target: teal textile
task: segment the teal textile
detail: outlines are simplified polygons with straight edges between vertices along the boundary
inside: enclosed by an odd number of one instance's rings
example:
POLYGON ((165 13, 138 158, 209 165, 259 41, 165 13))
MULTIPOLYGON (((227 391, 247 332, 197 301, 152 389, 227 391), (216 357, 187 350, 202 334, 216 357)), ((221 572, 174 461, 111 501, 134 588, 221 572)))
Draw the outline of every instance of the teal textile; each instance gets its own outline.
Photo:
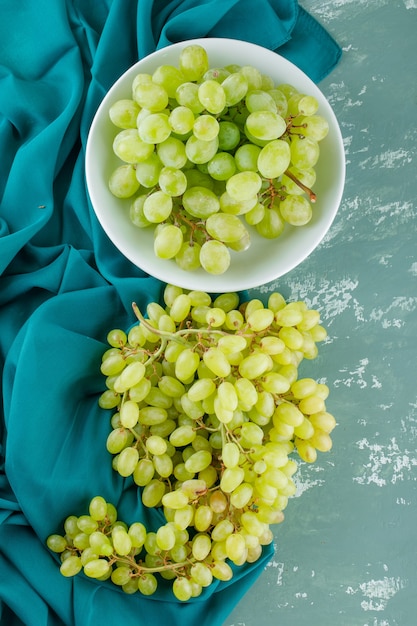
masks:
POLYGON ((47 535, 59 530, 66 515, 85 513, 89 498, 100 493, 119 508, 120 517, 128 522, 142 518, 153 530, 161 524, 160 512, 144 510, 131 483, 112 472, 105 446, 109 423, 96 401, 104 386, 98 368, 108 329, 129 326, 133 321, 131 303, 134 299, 143 310, 148 302, 161 299, 163 285, 123 259, 102 231, 89 204, 84 177, 84 152, 89 126, 100 101, 114 81, 139 58, 169 43, 189 38, 211 36, 239 38, 264 45, 290 59, 317 81, 326 76, 340 59, 340 47, 295 1, 283 0, 127 0, 1 0, 0 9, 0 341, 3 411, 0 427, 0 623, 9 626, 91 626, 102 623, 148 624, 153 623, 220 625, 262 571, 272 553, 268 547, 259 563, 238 568, 232 582, 214 584, 197 599, 182 605, 163 584, 154 597, 127 596, 108 582, 98 583, 80 575, 70 581, 59 574, 57 558, 44 546, 47 535))

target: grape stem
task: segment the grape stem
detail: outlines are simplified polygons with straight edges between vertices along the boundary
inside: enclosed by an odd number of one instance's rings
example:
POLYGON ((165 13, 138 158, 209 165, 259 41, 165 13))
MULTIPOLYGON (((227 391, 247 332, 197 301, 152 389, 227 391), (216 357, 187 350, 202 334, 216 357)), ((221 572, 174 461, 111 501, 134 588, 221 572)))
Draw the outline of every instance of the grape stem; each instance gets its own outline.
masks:
POLYGON ((291 171, 287 169, 284 174, 289 178, 296 184, 309 196, 310 202, 315 203, 317 199, 317 197, 315 193, 308 187, 301 182, 291 171))

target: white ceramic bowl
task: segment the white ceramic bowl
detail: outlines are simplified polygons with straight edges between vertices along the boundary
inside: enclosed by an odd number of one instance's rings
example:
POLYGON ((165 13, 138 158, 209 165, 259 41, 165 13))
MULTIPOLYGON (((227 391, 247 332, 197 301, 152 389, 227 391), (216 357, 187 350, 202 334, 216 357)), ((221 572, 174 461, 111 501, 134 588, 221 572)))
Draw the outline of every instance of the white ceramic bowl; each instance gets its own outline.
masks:
POLYGON ((134 65, 119 78, 106 95, 97 111, 92 123, 86 147, 86 181, 93 208, 102 227, 113 243, 126 258, 149 274, 166 283, 172 283, 187 289, 198 289, 213 293, 243 290, 256 287, 279 278, 293 269, 309 256, 322 240, 335 218, 342 196, 345 178, 345 159, 341 132, 332 108, 318 87, 297 67, 279 55, 260 46, 239 40, 218 38, 205 38, 184 41, 156 51, 134 65), (113 155, 112 146, 113 138, 118 131, 109 120, 109 107, 118 99, 131 97, 131 86, 134 76, 139 72, 151 73, 161 64, 177 65, 180 50, 191 43, 201 44, 207 50, 211 68, 230 64, 251 65, 273 78, 275 83, 290 83, 300 91, 316 97, 319 103, 319 113, 327 119, 330 127, 327 137, 320 143, 321 153, 316 169, 317 179, 314 189, 317 195, 317 201, 314 206, 314 216, 308 225, 298 228, 287 226, 284 232, 278 239, 270 240, 261 237, 250 227, 252 245, 247 251, 233 253, 230 267, 222 276, 210 275, 202 269, 192 272, 187 272, 179 268, 174 260, 158 260, 153 251, 153 229, 139 229, 131 223, 128 212, 130 201, 115 198, 108 189, 108 181, 111 171, 121 162, 113 155))

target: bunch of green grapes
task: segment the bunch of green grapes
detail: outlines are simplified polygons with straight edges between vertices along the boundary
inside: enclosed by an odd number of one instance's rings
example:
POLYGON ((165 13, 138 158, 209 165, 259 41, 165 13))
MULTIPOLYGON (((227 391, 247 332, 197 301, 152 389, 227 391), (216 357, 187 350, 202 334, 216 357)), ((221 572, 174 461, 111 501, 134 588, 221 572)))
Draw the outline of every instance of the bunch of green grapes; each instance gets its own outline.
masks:
POLYGON ((109 110, 110 119, 119 130, 114 139, 113 151, 122 162, 111 174, 109 184, 110 191, 118 198, 131 198, 130 219, 139 228, 153 228, 155 256, 164 259, 173 259, 186 272, 202 267, 210 274, 222 274, 228 269, 231 259, 230 250, 243 251, 251 245, 250 228, 266 238, 280 237, 286 225, 303 226, 312 219, 312 203, 317 199, 312 189, 316 179, 315 167, 320 155, 319 142, 328 134, 328 121, 318 113, 318 103, 316 97, 301 93, 289 84, 275 85, 272 79, 253 67, 233 65, 221 68, 210 68, 206 50, 198 45, 189 45, 180 52, 178 66, 161 65, 152 74, 140 73, 133 80, 131 98, 117 100, 109 110))
POLYGON ((237 566, 257 561, 264 546, 273 541, 272 525, 282 523, 288 500, 297 491, 293 477, 297 469, 297 454, 305 463, 315 462, 318 453, 331 450, 331 432, 336 424, 334 416, 325 409, 329 388, 312 378, 297 376, 302 359, 314 360, 318 352, 317 343, 327 337, 318 312, 301 301, 287 303, 280 293, 271 293, 266 306, 256 297, 240 305, 237 293, 226 293, 213 298, 208 293, 166 285, 163 306, 154 302, 147 305, 146 317, 133 305, 138 321, 128 332, 116 328, 108 334, 109 347, 102 356, 101 371, 106 378, 106 389, 99 398, 101 408, 113 411, 107 444, 114 470, 135 484, 145 507, 162 509, 167 523, 150 531, 138 520, 129 526, 118 520, 116 509, 101 496, 93 497, 88 515, 67 517, 64 535, 50 535, 47 546, 61 554, 61 573, 69 577, 83 570, 86 575, 103 580, 109 578, 129 594, 138 591, 146 595, 155 592, 159 576, 171 580, 174 595, 183 602, 198 595, 214 579, 229 580, 233 573, 230 563, 237 566))

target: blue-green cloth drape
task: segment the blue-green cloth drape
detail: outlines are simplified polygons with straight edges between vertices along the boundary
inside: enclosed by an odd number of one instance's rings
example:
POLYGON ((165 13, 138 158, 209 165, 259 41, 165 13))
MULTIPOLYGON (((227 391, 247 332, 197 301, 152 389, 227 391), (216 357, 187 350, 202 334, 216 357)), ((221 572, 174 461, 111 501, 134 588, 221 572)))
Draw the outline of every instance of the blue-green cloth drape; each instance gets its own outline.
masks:
POLYGON ((91 626, 102 623, 219 626, 261 572, 272 553, 269 547, 258 564, 238 568, 232 583, 213 585, 192 603, 180 604, 163 585, 154 597, 127 596, 109 583, 98 583, 80 575, 70 581, 59 574, 57 560, 45 546, 46 535, 59 530, 66 515, 84 513, 90 498, 99 493, 119 507, 120 516, 128 522, 141 518, 152 528, 161 524, 157 511, 144 511, 131 482, 113 473, 105 446, 110 421, 96 403, 104 384, 98 369, 107 331, 116 326, 127 327, 132 323, 131 302, 135 299, 143 309, 148 301, 160 300, 163 285, 126 261, 111 244, 95 218, 86 193, 84 174, 84 151, 90 123, 99 104, 109 87, 131 64, 158 48, 183 39, 208 36, 241 38, 280 52, 319 82, 339 61, 340 49, 324 29, 293 0, 145 0, 0 0, 0 355, 2 371, 2 409, 0 433, 0 622, 6 626, 91 626))

